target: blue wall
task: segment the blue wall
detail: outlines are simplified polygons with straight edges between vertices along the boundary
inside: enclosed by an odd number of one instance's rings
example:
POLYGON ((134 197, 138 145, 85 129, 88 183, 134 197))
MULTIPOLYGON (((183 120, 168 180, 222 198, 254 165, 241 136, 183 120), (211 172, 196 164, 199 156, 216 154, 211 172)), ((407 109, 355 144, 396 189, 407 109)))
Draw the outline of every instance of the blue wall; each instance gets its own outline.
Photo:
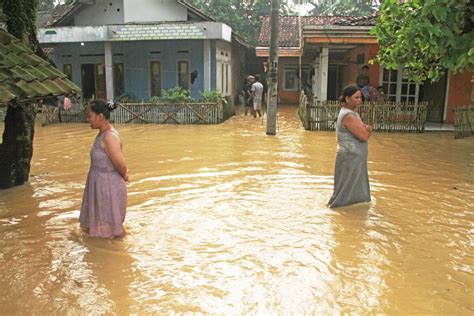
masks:
MULTIPOLYGON (((150 99, 150 88, 149 67, 150 61, 157 60, 161 62, 162 78, 162 89, 169 89, 177 86, 177 60, 188 60, 190 72, 197 70, 198 76, 191 86, 191 96, 198 99, 204 87, 203 58, 203 49, 204 45, 202 40, 175 40, 171 41, 144 41, 112 42, 113 63, 124 63, 124 81, 125 91, 135 94, 138 98, 146 100, 150 99), (162 53, 152 53, 158 51, 162 53)), ((54 61, 59 69, 63 71, 63 64, 72 64, 73 81, 81 87, 81 64, 91 64, 104 63, 104 42, 86 42, 83 46, 79 43, 58 44, 55 48, 55 56, 54 61)), ((216 87, 216 64, 215 41, 211 41, 211 87, 214 91, 216 87)))

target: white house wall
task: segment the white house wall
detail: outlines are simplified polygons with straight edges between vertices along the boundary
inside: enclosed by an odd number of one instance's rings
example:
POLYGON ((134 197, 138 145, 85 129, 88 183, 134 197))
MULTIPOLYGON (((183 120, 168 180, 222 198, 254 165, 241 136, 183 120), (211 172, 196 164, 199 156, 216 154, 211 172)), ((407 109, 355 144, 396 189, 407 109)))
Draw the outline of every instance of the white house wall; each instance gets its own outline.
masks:
POLYGON ((124 24, 124 5, 123 0, 96 0, 96 4, 87 7, 80 11, 74 18, 74 22, 75 26, 95 26, 99 25, 120 24, 124 24))
POLYGON ((140 23, 159 22, 182 21, 187 21, 187 10, 183 5, 178 4, 176 0, 123 0, 124 4, 124 23, 130 23, 135 22, 140 23))
POLYGON ((216 41, 216 86, 217 90, 221 91, 222 95, 224 96, 233 95, 233 84, 232 55, 232 44, 224 41, 216 41))

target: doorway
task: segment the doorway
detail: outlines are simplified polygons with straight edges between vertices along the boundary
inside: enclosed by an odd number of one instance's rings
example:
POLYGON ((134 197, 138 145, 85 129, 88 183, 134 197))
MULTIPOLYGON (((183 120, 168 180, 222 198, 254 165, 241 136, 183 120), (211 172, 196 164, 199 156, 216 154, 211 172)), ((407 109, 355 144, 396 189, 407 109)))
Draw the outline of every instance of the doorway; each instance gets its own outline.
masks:
POLYGON ((89 100, 93 98, 106 99, 106 92, 105 69, 104 64, 81 64, 81 79, 83 99, 85 100, 89 100))
POLYGON ((427 116, 426 120, 429 122, 442 123, 443 121, 445 102, 445 97, 447 81, 447 75, 445 75, 437 82, 432 82, 428 81, 424 82, 422 86, 420 86, 420 101, 427 101, 428 103, 427 116))

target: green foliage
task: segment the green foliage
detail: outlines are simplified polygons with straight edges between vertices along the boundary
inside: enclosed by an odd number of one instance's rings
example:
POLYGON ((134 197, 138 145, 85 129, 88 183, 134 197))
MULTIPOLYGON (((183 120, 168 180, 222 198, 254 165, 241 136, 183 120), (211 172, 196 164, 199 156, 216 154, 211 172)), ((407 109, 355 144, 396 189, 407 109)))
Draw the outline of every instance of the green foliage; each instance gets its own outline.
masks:
POLYGON ((312 15, 318 15, 341 16, 365 16, 370 15, 377 11, 380 1, 378 0, 310 0, 307 2, 315 8, 311 12, 312 15))
POLYGON ((456 72, 461 72, 474 66, 474 37, 471 27, 473 11, 473 7, 469 5, 469 0, 412 0, 400 5, 397 0, 385 0, 381 9, 382 14, 376 26, 372 31, 378 38, 380 49, 376 59, 387 68, 395 69, 407 66, 408 75, 410 79, 419 83, 425 80, 437 81, 444 74, 446 69, 456 72))
POLYGON ((192 102, 193 100, 190 96, 190 94, 188 90, 183 89, 179 87, 176 87, 171 89, 165 90, 163 90, 162 97, 160 98, 162 102, 169 103, 185 103, 192 102))
POLYGON ((202 102, 211 103, 217 102, 220 99, 222 99, 222 95, 220 91, 212 90, 214 91, 211 91, 201 92, 201 100, 202 102))
POLYGON ((36 13, 38 5, 38 0, 0 0, 0 4, 6 17, 7 30, 16 37, 21 40, 28 46, 39 56, 47 60, 46 56, 40 47, 36 33, 36 13))
MULTIPOLYGON (((187 0, 192 4, 205 13, 220 22, 225 23, 232 27, 233 31, 247 39, 252 45, 256 46, 258 42, 263 17, 270 15, 271 3, 269 0, 187 0)), ((280 14, 285 15, 292 14, 289 3, 293 0, 280 0, 280 14)))

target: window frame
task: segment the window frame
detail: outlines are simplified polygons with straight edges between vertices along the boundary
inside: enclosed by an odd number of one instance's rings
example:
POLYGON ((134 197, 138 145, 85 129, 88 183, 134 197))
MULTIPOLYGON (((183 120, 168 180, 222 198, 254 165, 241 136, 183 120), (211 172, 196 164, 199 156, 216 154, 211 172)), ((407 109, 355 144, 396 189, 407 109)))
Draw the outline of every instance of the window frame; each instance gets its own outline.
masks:
POLYGON ((150 98, 154 96, 160 97, 162 96, 163 84, 163 78, 162 63, 160 59, 154 59, 149 61, 149 85, 150 89, 149 92, 150 98), (157 95, 153 94, 153 81, 152 83, 153 77, 153 72, 152 74, 153 68, 153 64, 158 62, 159 66, 159 81, 160 85, 159 90, 159 95, 157 95))
POLYGON ((177 77, 176 86, 186 90, 190 91, 191 87, 190 78, 190 63, 189 59, 178 59, 177 62, 177 77), (181 73, 180 68, 180 64, 183 63, 184 61, 187 65, 187 73, 186 78, 187 88, 182 87, 180 84, 180 75, 181 73))
POLYGON ((390 101, 394 101, 393 100, 397 103, 408 103, 412 102, 416 104, 418 103, 419 97, 420 84, 418 84, 413 81, 409 81, 406 75, 406 68, 396 69, 395 70, 382 67, 380 68, 379 84, 383 86, 386 94, 390 101), (396 90, 395 94, 391 93, 390 86, 394 84, 396 85, 396 90), (410 88, 414 86, 416 91, 414 93, 410 93, 410 88), (392 75, 396 70, 396 80, 392 80, 392 75), (403 93, 403 85, 406 85, 406 91, 407 92, 403 93), (388 78, 384 77, 386 73, 388 78))

